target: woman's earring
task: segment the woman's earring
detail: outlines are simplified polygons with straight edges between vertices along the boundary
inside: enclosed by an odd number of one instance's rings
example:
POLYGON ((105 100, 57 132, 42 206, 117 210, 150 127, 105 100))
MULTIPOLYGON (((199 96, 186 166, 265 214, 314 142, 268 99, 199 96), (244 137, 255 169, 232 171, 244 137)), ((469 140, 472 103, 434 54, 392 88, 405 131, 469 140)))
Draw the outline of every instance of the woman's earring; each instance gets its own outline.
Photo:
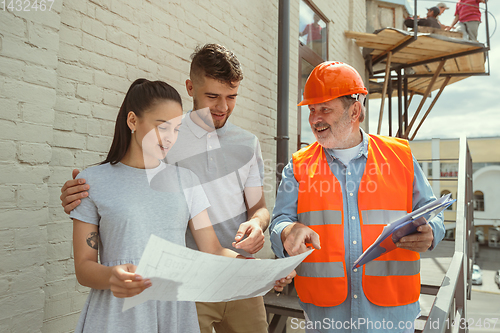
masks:
POLYGON ((135 131, 133 128, 131 131, 132 135, 135 131))

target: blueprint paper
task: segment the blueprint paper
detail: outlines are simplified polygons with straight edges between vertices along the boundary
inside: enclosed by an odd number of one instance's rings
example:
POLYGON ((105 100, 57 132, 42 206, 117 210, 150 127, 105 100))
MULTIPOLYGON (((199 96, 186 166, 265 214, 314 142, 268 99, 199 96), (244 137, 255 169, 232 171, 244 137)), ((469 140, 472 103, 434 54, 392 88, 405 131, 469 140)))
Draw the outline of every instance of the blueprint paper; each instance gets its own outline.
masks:
POLYGON ((354 263, 352 269, 353 270, 397 248, 396 244, 402 237, 416 232, 418 227, 426 223, 425 220, 418 218, 423 217, 428 221, 436 216, 450 205, 457 200, 451 199, 451 194, 445 195, 394 221, 381 221, 381 224, 388 223, 383 229, 382 233, 378 237, 374 243, 364 251, 358 259, 354 263))
POLYGON ((170 301, 186 301, 217 302, 241 299, 265 295, 274 285, 275 281, 285 277, 309 255, 313 249, 299 255, 282 259, 247 260, 224 257, 193 250, 164 240, 152 234, 147 245, 135 273, 151 280, 152 286, 146 289, 140 294, 125 300, 122 311, 126 310, 149 300, 170 301))

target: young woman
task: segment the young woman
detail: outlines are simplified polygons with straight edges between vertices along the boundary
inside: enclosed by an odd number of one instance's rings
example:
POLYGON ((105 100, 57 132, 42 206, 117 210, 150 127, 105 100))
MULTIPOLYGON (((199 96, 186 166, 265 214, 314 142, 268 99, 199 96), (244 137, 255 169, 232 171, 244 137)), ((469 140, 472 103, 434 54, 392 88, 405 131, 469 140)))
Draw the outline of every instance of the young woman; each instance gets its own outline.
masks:
POLYGON ((79 174, 78 178, 85 178, 90 187, 88 195, 70 214, 74 222, 73 237, 75 272, 80 284, 92 288, 84 306, 75 332, 199 332, 195 303, 189 302, 171 302, 149 301, 122 313, 123 298, 138 294, 152 284, 134 272, 151 233, 175 243, 185 245, 185 232, 189 225, 200 251, 232 257, 239 256, 236 252, 222 248, 210 223, 206 209, 210 204, 192 172, 162 162, 169 150, 176 141, 182 114, 181 97, 175 89, 164 82, 138 79, 129 88, 118 114, 113 141, 106 160, 100 165, 88 168, 79 174), (161 171, 154 184, 149 181, 161 171))

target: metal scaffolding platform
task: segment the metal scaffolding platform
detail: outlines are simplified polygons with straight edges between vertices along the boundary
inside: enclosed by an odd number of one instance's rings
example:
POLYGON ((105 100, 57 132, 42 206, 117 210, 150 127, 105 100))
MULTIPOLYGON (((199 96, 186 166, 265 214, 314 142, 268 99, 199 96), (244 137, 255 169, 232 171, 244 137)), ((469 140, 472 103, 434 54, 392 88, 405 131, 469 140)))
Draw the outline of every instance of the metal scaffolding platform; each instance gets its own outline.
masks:
MULTIPOLYGON (((443 31, 435 30, 428 32, 409 32, 392 28, 380 29, 374 33, 368 33, 349 31, 345 32, 346 37, 354 39, 358 46, 362 47, 368 69, 370 73, 369 89, 370 99, 383 97, 381 105, 377 134, 380 134, 385 101, 385 97, 394 97, 398 97, 398 113, 399 127, 394 135, 412 140, 420 127, 434 106, 446 86, 472 76, 489 75, 489 67, 487 63, 489 46, 476 42, 466 41, 460 38, 454 38, 452 34, 443 31), (412 134, 410 132, 414 126, 427 98, 435 89, 439 91, 412 134), (410 121, 408 119, 408 109, 414 94, 424 96, 410 121), (393 71, 397 75, 390 75, 393 71)), ((389 116, 389 135, 393 136, 392 125, 392 100, 388 98, 389 116)))

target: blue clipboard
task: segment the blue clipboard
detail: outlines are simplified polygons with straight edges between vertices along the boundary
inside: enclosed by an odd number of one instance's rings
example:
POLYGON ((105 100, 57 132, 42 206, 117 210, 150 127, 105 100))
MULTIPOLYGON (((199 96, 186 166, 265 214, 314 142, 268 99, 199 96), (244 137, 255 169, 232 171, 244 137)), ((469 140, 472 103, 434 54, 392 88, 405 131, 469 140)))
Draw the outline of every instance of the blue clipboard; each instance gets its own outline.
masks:
POLYGON ((427 221, 432 219, 449 206, 456 200, 450 198, 452 194, 448 194, 444 196, 386 225, 382 232, 373 244, 363 252, 363 253, 354 263, 352 269, 358 268, 363 265, 397 248, 396 244, 402 237, 416 232, 418 227, 426 223, 425 219, 420 219, 420 217, 425 217, 427 221))

